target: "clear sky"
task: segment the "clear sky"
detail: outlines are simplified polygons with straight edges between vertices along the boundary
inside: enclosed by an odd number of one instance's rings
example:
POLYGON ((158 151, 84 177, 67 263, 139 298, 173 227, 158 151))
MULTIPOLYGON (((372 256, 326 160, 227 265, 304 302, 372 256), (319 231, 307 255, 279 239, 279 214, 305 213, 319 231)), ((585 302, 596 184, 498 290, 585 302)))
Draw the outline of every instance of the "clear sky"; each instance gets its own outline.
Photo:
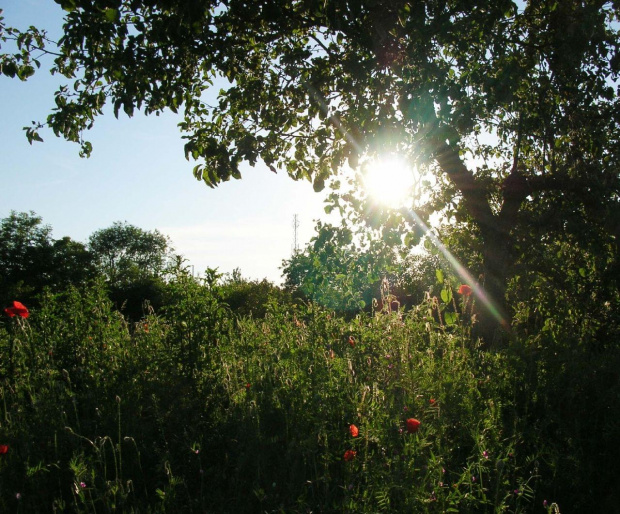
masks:
MULTIPOLYGON (((33 121, 43 121, 54 105, 53 94, 59 84, 69 82, 63 77, 51 76, 44 67, 51 62, 43 60, 42 68, 26 82, 0 76, 0 218, 4 218, 12 211, 34 211, 53 227, 55 239, 65 236, 84 242, 95 230, 108 227, 115 221, 124 221, 147 230, 157 229, 170 237, 177 252, 185 256, 198 272, 212 266, 228 273, 238 266, 246 277, 256 279, 266 278, 279 283, 281 260, 290 257, 293 241, 293 215, 299 215, 299 242, 302 247, 313 236, 314 219, 325 218, 323 200, 325 195, 315 193, 310 182, 295 182, 282 171, 276 175, 261 165, 242 168, 243 180, 232 180, 213 190, 193 178, 192 169, 195 163, 185 160, 181 135, 177 127, 180 118, 172 113, 147 117, 137 112, 131 120, 121 113, 118 120, 111 114, 100 117, 85 138, 94 144, 91 158, 83 159, 78 156, 79 146, 55 137, 51 132, 40 132, 46 142, 29 145, 22 129, 33 121)), ((51 0, 6 0, 1 4, 6 25, 24 29, 30 25, 48 29, 50 37, 57 37, 61 28, 62 10, 51 0)))

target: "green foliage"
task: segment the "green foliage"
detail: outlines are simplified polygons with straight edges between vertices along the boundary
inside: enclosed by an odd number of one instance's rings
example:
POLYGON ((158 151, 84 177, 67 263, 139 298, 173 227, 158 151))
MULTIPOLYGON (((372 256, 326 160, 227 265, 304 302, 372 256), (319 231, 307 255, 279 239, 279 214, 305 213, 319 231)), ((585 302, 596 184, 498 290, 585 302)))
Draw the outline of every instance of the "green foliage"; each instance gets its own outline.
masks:
POLYGON ((19 213, 12 211, 8 217, 0 220, 0 301, 4 304, 15 299, 19 299, 32 305, 35 296, 46 287, 56 291, 62 290, 72 284, 76 285, 94 278, 96 274, 93 256, 82 244, 65 237, 56 241, 51 237, 52 228, 42 223, 42 219, 33 213, 19 213))
MULTIPOLYGON (((603 251, 608 262, 596 272, 617 289, 620 209, 618 94, 614 86, 620 69, 618 21, 620 10, 615 2, 483 0, 473 8, 469 0, 384 3, 362 0, 352 2, 269 0, 250 8, 243 2, 163 0, 99 3, 83 0, 60 1, 66 13, 62 39, 56 46, 34 27, 21 31, 0 22, 0 73, 26 80, 39 64, 32 55, 55 54, 51 71, 71 80, 72 86, 61 86, 55 95, 56 107, 44 123, 57 135, 80 144, 82 154, 88 155, 93 147, 82 136, 109 102, 115 113, 182 111, 186 158, 198 161, 193 174, 210 186, 240 176, 241 162, 283 169, 294 178, 311 180, 316 191, 323 188, 327 180, 349 166, 357 170, 379 153, 397 154, 424 173, 434 174, 434 187, 425 200, 411 200, 425 222, 434 211, 464 225, 462 246, 475 246, 484 289, 508 320, 515 311, 505 298, 507 283, 524 276, 521 267, 546 264, 534 281, 551 279, 554 266, 532 257, 545 254, 549 246, 570 244, 578 251, 603 251), (206 89, 227 80, 214 102, 205 102, 206 89)), ((30 141, 41 140, 38 131, 44 124, 35 124, 25 130, 30 141)), ((421 227, 416 223, 406 241, 412 245, 419 239, 421 227)), ((396 227, 387 225, 386 240, 397 238, 396 227)))
POLYGON ((222 299, 237 316, 251 316, 255 318, 263 318, 268 310, 270 304, 274 302, 279 304, 283 304, 292 301, 288 294, 282 289, 265 279, 260 281, 256 280, 250 280, 243 277, 239 269, 235 269, 230 275, 223 280, 219 288, 222 299))
POLYGON ((439 258, 430 254, 412 253, 401 245, 400 238, 397 242, 386 241, 381 230, 373 230, 361 224, 351 224, 344 221, 339 227, 319 222, 316 228, 316 234, 304 250, 294 254, 282 266, 285 288, 301 298, 315 302, 327 308, 343 313, 355 314, 361 310, 371 311, 376 306, 380 311, 383 305, 375 305, 381 294, 381 289, 387 281, 390 296, 402 307, 416 305, 423 300, 425 293, 434 280, 434 273, 440 263, 439 258))
POLYGON ((374 239, 370 232, 366 232, 362 241, 346 226, 337 227, 319 222, 316 228, 316 234, 303 252, 292 255, 290 259, 283 262, 283 275, 285 279, 285 287, 327 308, 343 312, 356 312, 372 305, 373 299, 379 297, 379 284, 385 275, 395 270, 397 263, 396 256, 392 248, 381 241, 374 239))
POLYGON ((117 305, 122 307, 127 316, 134 321, 140 319, 144 312, 144 305, 147 301, 153 309, 161 307, 164 296, 164 276, 172 261, 172 250, 169 239, 158 231, 147 231, 126 223, 116 222, 110 227, 96 231, 89 238, 89 249, 95 257, 100 273, 106 277, 110 292, 110 296, 117 305))
POLYGON ((4 317, 0 324, 0 354, 10 357, 0 360, 0 444, 9 448, 0 458, 0 510, 46 511, 223 512, 391 511, 456 512, 532 512, 542 508, 543 499, 564 509, 587 510, 593 503, 612 510, 617 501, 618 426, 617 348, 594 354, 569 327, 518 338, 508 352, 483 352, 471 337, 465 299, 459 306, 445 274, 441 285, 451 303, 431 297, 405 314, 397 309, 343 318, 314 304, 295 306, 270 301, 264 317, 235 315, 223 302, 227 286, 213 269, 201 280, 181 271, 170 281, 164 309, 130 325, 112 306, 103 284, 44 296, 28 319, 4 317), (419 431, 408 433, 406 419, 420 420, 419 431), (449 310, 459 314, 451 326, 443 320, 449 310), (352 437, 349 425, 356 424, 360 436, 352 437), (343 458, 348 449, 356 453, 349 462, 343 458))
POLYGON ((110 227, 96 231, 89 238, 89 248, 97 257, 98 264, 102 272, 111 284, 121 286, 144 278, 162 275, 170 255, 171 251, 169 239, 157 230, 150 232, 126 223, 116 222, 110 227))

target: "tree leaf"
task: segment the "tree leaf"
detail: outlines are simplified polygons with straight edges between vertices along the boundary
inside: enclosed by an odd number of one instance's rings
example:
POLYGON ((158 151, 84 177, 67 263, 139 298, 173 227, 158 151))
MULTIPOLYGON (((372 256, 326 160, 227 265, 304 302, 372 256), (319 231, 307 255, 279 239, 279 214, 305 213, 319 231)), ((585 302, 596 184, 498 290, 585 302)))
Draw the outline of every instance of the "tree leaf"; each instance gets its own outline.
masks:
POLYGON ((443 270, 439 269, 440 268, 436 269, 435 273, 438 283, 443 284, 444 280, 443 270))

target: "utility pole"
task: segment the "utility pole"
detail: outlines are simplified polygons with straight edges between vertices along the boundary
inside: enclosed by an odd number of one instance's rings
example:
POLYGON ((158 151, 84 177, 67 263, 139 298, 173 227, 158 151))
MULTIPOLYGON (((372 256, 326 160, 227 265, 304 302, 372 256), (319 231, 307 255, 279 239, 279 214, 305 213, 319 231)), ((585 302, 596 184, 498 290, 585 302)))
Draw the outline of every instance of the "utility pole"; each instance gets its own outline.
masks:
POLYGON ((299 219, 297 214, 294 214, 293 222, 294 234, 293 250, 293 255, 297 255, 299 253, 298 236, 299 219))

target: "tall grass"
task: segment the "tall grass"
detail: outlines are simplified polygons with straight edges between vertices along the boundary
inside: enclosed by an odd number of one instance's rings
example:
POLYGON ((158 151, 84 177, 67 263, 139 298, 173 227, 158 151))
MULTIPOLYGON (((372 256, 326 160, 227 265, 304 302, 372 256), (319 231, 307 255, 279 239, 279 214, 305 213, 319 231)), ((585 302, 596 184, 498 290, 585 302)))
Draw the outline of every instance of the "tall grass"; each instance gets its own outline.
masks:
POLYGON ((618 452, 610 443, 619 438, 617 352, 584 358, 577 346, 546 343, 540 339, 522 339, 500 354, 481 350, 462 324, 443 329, 435 323, 426 304, 406 314, 387 311, 346 320, 316 306, 269 303, 262 318, 236 317, 223 302, 216 286, 181 275, 168 286, 165 311, 130 325, 113 309, 101 284, 46 297, 28 319, 5 319, 0 328, 0 444, 9 446, 0 459, 0 512, 543 512, 561 507, 562 512, 580 512, 596 503, 614 508, 618 452), (419 430, 410 432, 406 422, 412 417, 420 422, 419 430), (350 424, 360 429, 356 438, 351 435, 350 424))

